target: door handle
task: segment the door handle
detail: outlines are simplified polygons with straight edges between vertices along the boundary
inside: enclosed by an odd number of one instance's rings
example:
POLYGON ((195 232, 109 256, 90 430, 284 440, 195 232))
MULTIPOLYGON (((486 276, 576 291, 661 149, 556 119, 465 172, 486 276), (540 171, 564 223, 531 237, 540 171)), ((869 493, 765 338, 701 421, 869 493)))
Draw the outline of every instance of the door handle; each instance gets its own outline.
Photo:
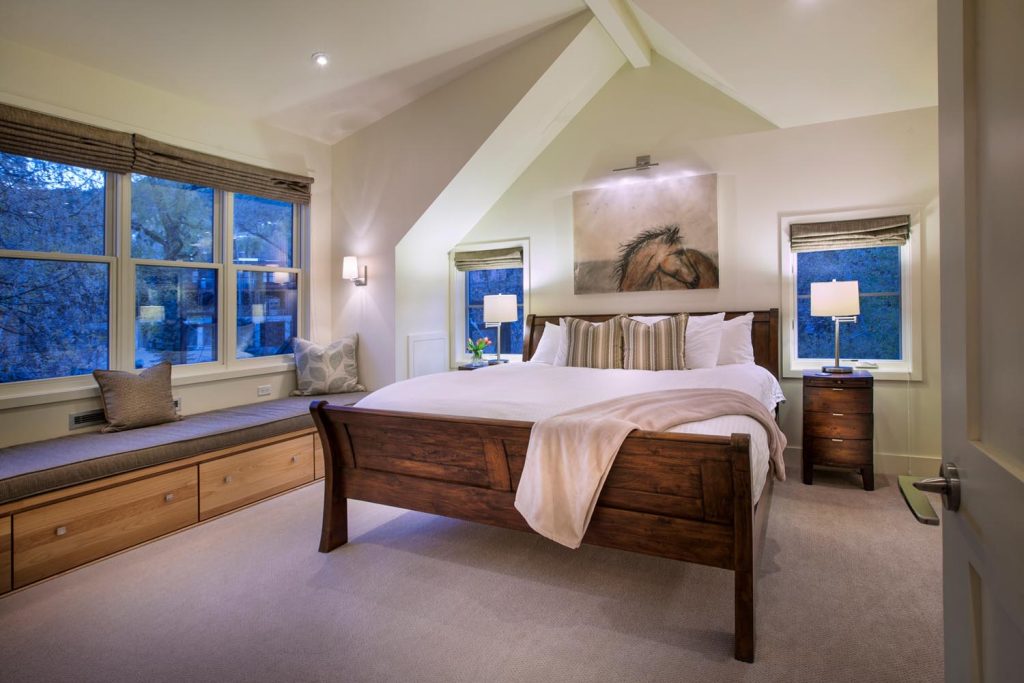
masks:
POLYGON ((941 493, 944 508, 954 512, 960 508, 960 481, 956 466, 951 463, 944 463, 940 469, 940 476, 936 478, 925 478, 903 475, 898 476, 899 489, 905 501, 917 520, 922 523, 932 525, 939 525, 939 518, 927 498, 921 492, 941 493))

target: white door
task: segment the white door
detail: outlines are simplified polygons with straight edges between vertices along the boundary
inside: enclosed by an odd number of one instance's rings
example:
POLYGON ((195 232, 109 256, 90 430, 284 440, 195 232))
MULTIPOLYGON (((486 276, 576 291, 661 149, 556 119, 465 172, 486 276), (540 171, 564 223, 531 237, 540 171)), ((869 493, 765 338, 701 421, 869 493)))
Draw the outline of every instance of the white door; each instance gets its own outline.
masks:
POLYGON ((1024 67, 1024 0, 939 0, 939 79, 941 247, 942 443, 944 461, 958 466, 963 497, 958 512, 942 511, 946 681, 1024 681, 1024 67))

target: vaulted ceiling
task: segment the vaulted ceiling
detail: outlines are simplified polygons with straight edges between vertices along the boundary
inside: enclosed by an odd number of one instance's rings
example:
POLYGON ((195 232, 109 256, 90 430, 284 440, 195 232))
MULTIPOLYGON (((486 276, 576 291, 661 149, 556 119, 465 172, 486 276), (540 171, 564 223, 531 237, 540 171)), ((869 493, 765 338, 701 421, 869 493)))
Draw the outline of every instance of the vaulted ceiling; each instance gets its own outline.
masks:
POLYGON ((783 127, 936 105, 935 0, 604 0, 310 0, 295 2, 264 0, 46 0, 5 0, 0 5, 0 38, 64 57, 154 87, 242 112, 248 117, 331 144, 440 86, 532 35, 590 6, 618 43, 622 29, 614 15, 639 28, 639 41, 715 86, 775 124, 783 127), (309 58, 318 50, 330 54, 331 64, 321 70, 309 58))

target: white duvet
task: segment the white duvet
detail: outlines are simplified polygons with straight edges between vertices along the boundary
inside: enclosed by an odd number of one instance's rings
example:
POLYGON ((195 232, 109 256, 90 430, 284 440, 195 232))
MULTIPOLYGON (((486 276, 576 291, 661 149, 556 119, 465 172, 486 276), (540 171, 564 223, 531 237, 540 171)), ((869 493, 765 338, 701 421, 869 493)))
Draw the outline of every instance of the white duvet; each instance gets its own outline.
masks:
MULTIPOLYGON (((676 388, 720 388, 737 390, 749 394, 771 411, 785 398, 777 379, 764 368, 751 364, 726 365, 713 368, 679 371, 606 370, 554 366, 538 363, 509 363, 466 372, 451 372, 422 376, 390 385, 374 392, 357 403, 356 407, 422 413, 515 420, 534 421, 589 404, 624 396, 676 388)), ((679 425, 667 431, 728 436, 733 433, 751 434, 752 498, 758 499, 769 472, 769 452, 766 433, 755 420, 743 416, 726 416, 713 419, 679 425)))

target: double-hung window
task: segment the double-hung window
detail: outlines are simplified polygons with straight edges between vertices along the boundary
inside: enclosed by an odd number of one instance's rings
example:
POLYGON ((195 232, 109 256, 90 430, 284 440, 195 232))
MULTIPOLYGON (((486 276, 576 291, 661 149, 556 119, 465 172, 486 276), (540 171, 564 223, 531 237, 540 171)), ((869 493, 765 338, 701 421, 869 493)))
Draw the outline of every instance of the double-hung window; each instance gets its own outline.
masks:
POLYGON ((245 368, 291 352, 291 339, 303 334, 305 283, 302 258, 310 180, 200 154, 136 136, 99 129, 0 104, 0 385, 33 380, 63 381, 99 369, 144 368, 163 361, 195 367, 188 374, 245 368))
POLYGON ((498 339, 496 324, 484 320, 484 296, 498 294, 515 295, 517 299, 518 319, 501 325, 501 353, 503 357, 519 358, 523 350, 523 337, 526 307, 528 270, 525 241, 500 245, 463 245, 451 253, 452 291, 451 313, 452 321, 452 360, 454 365, 469 359, 465 344, 467 339, 477 340, 486 337, 492 342, 483 349, 485 354, 496 354, 498 339))
POLYGON ((782 256, 784 280, 783 320, 787 331, 784 346, 784 372, 790 376, 834 362, 835 327, 832 318, 811 315, 811 283, 837 280, 858 282, 860 312, 855 321, 840 324, 841 359, 869 368, 880 378, 915 378, 919 376, 920 340, 915 330, 920 317, 914 265, 917 260, 919 220, 917 210, 904 213, 863 212, 787 218, 783 220, 782 256))

